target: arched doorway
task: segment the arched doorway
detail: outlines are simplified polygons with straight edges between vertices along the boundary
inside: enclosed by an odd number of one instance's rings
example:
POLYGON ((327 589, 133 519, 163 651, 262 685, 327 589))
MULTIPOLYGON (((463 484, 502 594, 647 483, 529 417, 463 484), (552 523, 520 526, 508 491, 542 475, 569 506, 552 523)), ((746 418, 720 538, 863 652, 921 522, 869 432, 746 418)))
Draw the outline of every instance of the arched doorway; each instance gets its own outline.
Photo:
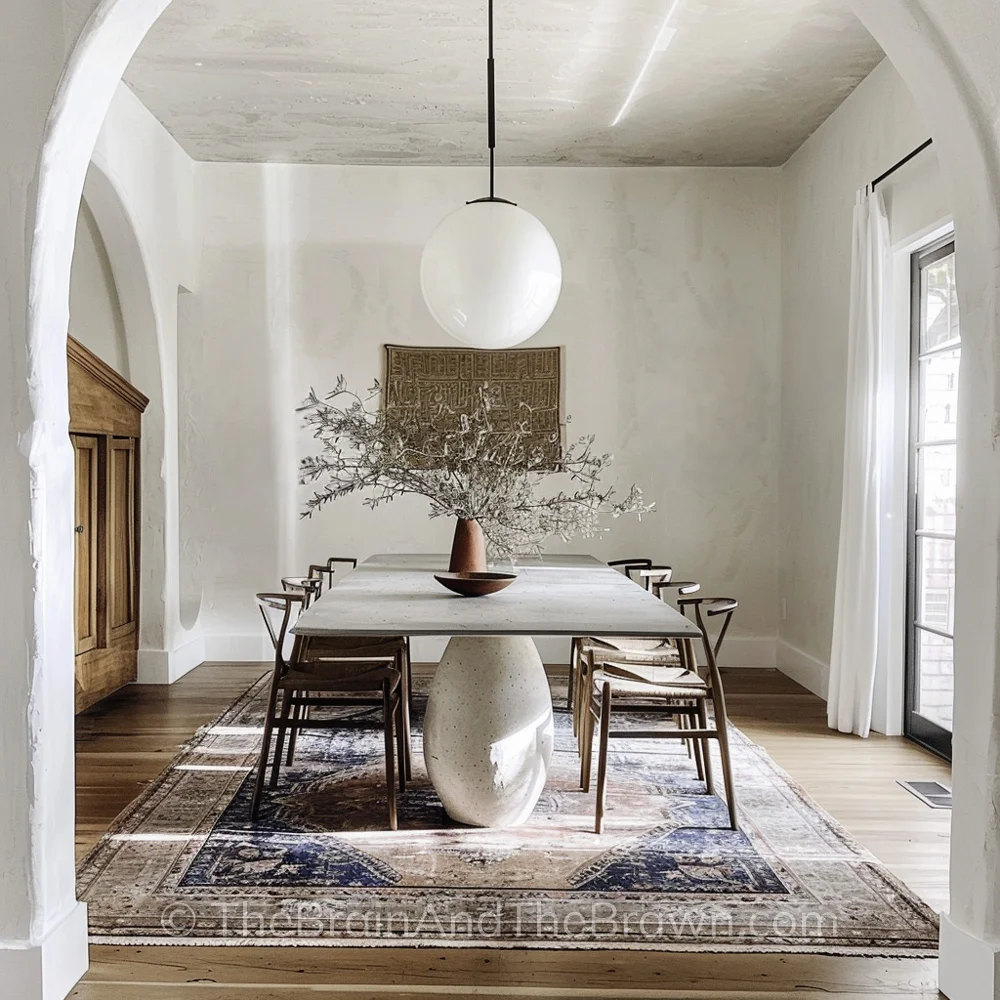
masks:
MULTIPOLYGON (((71 671, 70 610, 71 581, 59 568, 59 554, 70 549, 71 456, 66 437, 66 375, 63 345, 67 324, 72 234, 88 164, 115 86, 145 33, 166 6, 165 0, 102 0, 82 33, 55 94, 38 169, 33 230, 24 250, 31 258, 27 279, 25 424, 27 439, 2 453, 18 466, 12 480, 24 495, 19 502, 31 526, 31 546, 22 545, 12 576, 12 596, 27 588, 33 595, 32 607, 16 621, 28 645, 27 670, 10 692, 14 725, 4 727, 3 747, 25 772, 0 784, 12 811, 8 883, 13 903, 0 924, 0 936, 26 951, 42 947, 61 927, 80 953, 81 919, 74 907, 72 832, 71 701, 60 692, 71 671)), ((997 608, 997 531, 1000 524, 1000 487, 995 453, 998 308, 1000 170, 986 90, 978 90, 995 49, 982 44, 981 9, 969 2, 950 12, 947 33, 931 0, 851 0, 858 14, 889 54, 924 108, 954 190, 963 317, 971 377, 964 381, 962 467, 976 469, 976 478, 966 476, 960 503, 957 647, 959 660, 971 665, 956 684, 956 727, 963 732, 955 747, 956 840, 952 873, 952 917, 941 976, 957 998, 965 969, 984 958, 974 945, 995 936, 1000 882, 994 790, 997 608)), ((20 164, 33 163, 40 133, 29 128, 21 138, 20 164)), ((52 88, 43 74, 31 83, 48 106, 52 88)), ((39 47, 50 23, 37 15, 39 47)), ((30 179, 18 177, 26 200, 30 179)), ((1000 25, 982 26, 1000 34, 1000 25)))

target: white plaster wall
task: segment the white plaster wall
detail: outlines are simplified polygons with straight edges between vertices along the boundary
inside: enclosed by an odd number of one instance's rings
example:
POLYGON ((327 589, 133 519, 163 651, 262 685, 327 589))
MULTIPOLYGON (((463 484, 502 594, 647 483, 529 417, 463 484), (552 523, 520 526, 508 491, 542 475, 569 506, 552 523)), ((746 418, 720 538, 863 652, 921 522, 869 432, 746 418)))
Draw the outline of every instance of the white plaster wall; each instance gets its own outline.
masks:
MULTIPOLYGON (((839 537, 846 396, 846 368, 853 211, 856 192, 930 136, 928 128, 902 79, 886 59, 782 168, 782 299, 779 574, 779 599, 784 601, 785 619, 779 621, 778 665, 805 685, 825 698, 831 639, 839 537)), ((932 146, 882 185, 894 244, 949 216, 950 194, 932 146)))
POLYGON ((70 334, 127 379, 129 375, 126 338, 119 297, 106 247, 95 218, 87 203, 83 201, 80 208, 70 283, 70 334))
MULTIPOLYGON (((64 430, 56 437, 55 410, 38 406, 31 393, 32 358, 26 344, 30 235, 34 222, 38 153, 51 100, 61 71, 63 47, 61 12, 56 5, 40 6, 32 0, 12 0, 0 9, 0 83, 5 94, 4 124, 0 138, 0 395, 6 419, 0 442, 0 543, 5 569, 0 576, 0 622, 7 652, 0 676, 0 705, 6 710, 0 728, 0 803, 0 973, 6 973, 11 962, 3 960, 13 947, 23 951, 52 933, 75 912, 73 845, 72 727, 51 725, 42 739, 41 724, 73 719, 72 667, 60 676, 55 664, 63 655, 62 667, 72 663, 72 584, 59 590, 53 573, 44 574, 38 565, 46 541, 57 532, 32 521, 41 478, 31 459, 43 454, 47 464, 47 485, 68 503, 72 492, 72 452, 64 430), (42 600, 40 593, 47 584, 51 589, 42 600)), ((65 349, 61 366, 56 361, 45 368, 47 377, 66 380, 65 349)), ((67 505, 60 542, 72 545, 71 512, 67 505)), ((67 242, 65 265, 68 277, 71 225, 60 233, 67 242)))
MULTIPOLYGON (((776 507, 779 310, 779 174, 770 169, 540 169, 502 170, 498 190, 542 218, 564 255, 564 292, 553 318, 531 345, 565 345, 566 400, 573 434, 596 433, 600 446, 615 453, 621 482, 639 481, 659 510, 641 523, 619 520, 605 539, 572 545, 607 558, 644 553, 703 583, 705 593, 729 593, 742 601, 731 654, 743 662, 773 663, 776 598, 776 507), (739 635, 761 640, 740 645, 739 635)), ((203 164, 198 167, 198 210, 203 216, 200 335, 192 348, 181 346, 190 368, 181 375, 202 385, 191 397, 198 436, 182 490, 201 499, 208 532, 204 561, 206 585, 203 613, 209 657, 260 656, 260 633, 251 594, 329 554, 447 550, 452 524, 428 520, 426 502, 410 497, 372 513, 353 497, 328 508, 311 522, 297 520, 307 490, 296 487, 296 462, 309 444, 293 411, 310 386, 327 391, 342 371, 354 387, 366 387, 381 374, 383 344, 451 344, 426 311, 417 280, 422 245, 441 217, 483 191, 485 172, 466 168, 394 168, 203 164)))
POLYGON ((140 682, 168 683, 204 660, 204 650, 196 615, 185 614, 182 624, 180 509, 179 493, 177 343, 179 287, 197 289, 195 242, 198 216, 194 204, 194 163, 126 86, 119 85, 96 145, 87 190, 93 189, 92 205, 100 199, 112 223, 125 228, 117 242, 108 248, 114 270, 121 271, 117 284, 123 300, 131 382, 151 399, 143 421, 142 458, 142 539, 139 673, 140 682))

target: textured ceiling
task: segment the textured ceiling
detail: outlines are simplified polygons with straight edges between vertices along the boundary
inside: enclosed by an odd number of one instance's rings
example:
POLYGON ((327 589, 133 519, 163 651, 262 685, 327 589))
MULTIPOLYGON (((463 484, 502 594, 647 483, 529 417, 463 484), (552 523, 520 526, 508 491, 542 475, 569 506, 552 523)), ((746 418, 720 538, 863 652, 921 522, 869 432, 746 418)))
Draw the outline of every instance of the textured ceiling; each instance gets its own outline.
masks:
MULTIPOLYGON (((841 0, 679 0, 670 23, 677 31, 666 50, 655 54, 629 112, 615 128, 610 126, 635 80, 672 5, 671 0, 496 0, 498 163, 609 165, 773 165, 783 163, 882 58, 881 50, 841 0)), ((125 75, 128 84, 193 157, 204 160, 393 164, 481 164, 485 150, 485 0, 174 0, 144 42, 125 75)))

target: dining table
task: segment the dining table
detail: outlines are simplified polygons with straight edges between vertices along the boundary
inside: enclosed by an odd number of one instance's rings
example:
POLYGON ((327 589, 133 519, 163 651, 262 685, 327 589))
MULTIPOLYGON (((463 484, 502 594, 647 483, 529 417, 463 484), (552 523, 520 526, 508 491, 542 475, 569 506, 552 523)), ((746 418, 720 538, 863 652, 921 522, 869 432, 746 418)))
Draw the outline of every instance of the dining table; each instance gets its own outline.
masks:
POLYGON ((532 636, 593 636, 661 639, 702 638, 698 627, 678 611, 593 555, 556 555, 517 560, 515 582, 502 592, 483 597, 465 597, 449 592, 434 577, 448 567, 447 554, 379 554, 364 561, 301 614, 292 631, 301 636, 400 637, 447 637, 449 641, 431 682, 422 726, 424 758, 430 781, 452 820, 473 826, 502 827, 526 822, 544 788, 554 744, 553 708, 548 678, 532 636))

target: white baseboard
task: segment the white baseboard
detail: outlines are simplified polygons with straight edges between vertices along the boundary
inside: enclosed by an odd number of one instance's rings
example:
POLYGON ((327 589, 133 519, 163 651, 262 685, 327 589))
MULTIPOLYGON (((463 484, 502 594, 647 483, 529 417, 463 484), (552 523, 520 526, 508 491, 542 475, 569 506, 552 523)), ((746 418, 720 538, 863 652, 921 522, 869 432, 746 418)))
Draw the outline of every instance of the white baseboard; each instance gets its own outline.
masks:
POLYGON ((137 684, 172 684, 183 676, 206 660, 206 645, 204 637, 198 636, 177 649, 169 650, 139 649, 138 657, 137 684))
MULTIPOLYGON (((274 655, 266 635, 250 634, 206 634, 204 641, 204 659, 213 662, 254 662, 271 660, 274 655)), ((772 638, 734 635, 725 639, 721 657, 721 665, 731 667, 751 667, 772 668, 776 666, 776 640, 772 638)), ((548 636, 535 636, 534 640, 542 661, 547 664, 568 663, 571 641, 568 637, 548 636)), ((448 641, 447 637, 418 637, 411 639, 412 661, 420 663, 436 663, 441 659, 448 641)))
POLYGON ((274 651, 269 637, 262 633, 247 633, 237 634, 212 633, 205 635, 205 660, 212 662, 270 662, 274 660, 274 651))
MULTIPOLYGON (((273 650, 267 636, 254 634, 219 634, 205 635, 205 659, 211 662, 256 662, 273 660, 273 650)), ((411 642, 412 661, 420 663, 436 663, 441 659, 448 641, 447 637, 414 637, 411 642)), ((544 663, 563 663, 569 660, 570 639, 557 637, 536 637, 535 641, 544 663)))
MULTIPOLYGON (((732 636, 725 639, 720 660, 722 666, 774 668, 776 664, 775 655, 775 639, 769 638, 732 636)), ((551 636, 533 636, 542 661, 547 664, 568 663, 571 639, 551 636)), ((443 654, 448 639, 433 637, 415 637, 411 642, 413 662, 438 662, 443 654)))
POLYGON ((957 927, 946 914, 941 914, 940 931, 939 989, 950 1000, 1000 1000, 1000 945, 985 941, 957 927))
POLYGON ((66 918, 51 931, 42 943, 32 947, 15 947, 0 943, 0 995, 16 1000, 64 1000, 87 971, 89 964, 87 914, 86 904, 78 902, 66 918))
POLYGON ((821 661, 778 638, 776 646, 778 669, 811 692, 826 701, 828 692, 829 666, 821 661))
POLYGON ((774 669, 776 665, 776 639, 772 637, 758 637, 734 635, 726 636, 719 657, 720 666, 734 668, 767 668, 774 669))

